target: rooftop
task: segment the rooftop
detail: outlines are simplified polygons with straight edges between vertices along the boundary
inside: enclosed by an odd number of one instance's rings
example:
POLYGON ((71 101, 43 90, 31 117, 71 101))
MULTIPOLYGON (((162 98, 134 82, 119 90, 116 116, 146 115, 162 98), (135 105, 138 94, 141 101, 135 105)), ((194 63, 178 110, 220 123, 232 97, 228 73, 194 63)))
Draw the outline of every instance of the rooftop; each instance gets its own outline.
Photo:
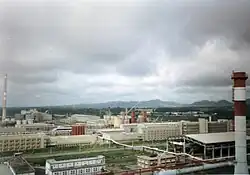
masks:
POLYGON ((100 132, 107 133, 112 132, 119 132, 120 133, 126 131, 123 129, 101 129, 97 131, 100 132))
MULTIPOLYGON (((158 160, 158 156, 154 157, 147 156, 143 155, 144 156, 137 156, 137 158, 147 160, 158 160)), ((173 155, 168 154, 167 155, 163 155, 162 154, 161 159, 171 159, 176 157, 173 155)))
POLYGON ((0 164, 0 173, 3 175, 12 175, 12 173, 10 169, 9 169, 7 165, 3 164, 0 164))
MULTIPOLYGON (((228 142, 234 142, 235 140, 235 132, 223 132, 219 133, 213 133, 197 134, 190 134, 185 136, 192 139, 193 139, 200 142, 204 144, 223 143, 228 142)), ((250 136, 247 136, 247 140, 250 140, 250 136)))
POLYGON ((38 138, 45 137, 47 136, 43 133, 39 133, 35 134, 18 134, 6 135, 2 135, 0 136, 0 140, 5 140, 16 139, 20 139, 27 138, 25 139, 32 138, 38 138))
POLYGON ((140 135, 141 134, 135 133, 127 133, 124 132, 120 133, 108 133, 108 135, 109 135, 111 139, 118 141, 127 141, 138 140, 140 135))
POLYGON ((21 132, 25 132, 26 131, 25 128, 21 128, 11 127, 0 127, 0 132, 3 133, 10 133, 21 132))
POLYGON ((8 161, 9 165, 11 166, 15 173, 16 174, 26 174, 35 172, 34 168, 22 157, 21 156, 18 156, 14 157, 8 161))
POLYGON ((66 163, 71 162, 75 162, 87 160, 93 160, 106 158, 104 156, 100 155, 99 156, 93 157, 88 157, 76 159, 61 160, 50 159, 45 162, 47 162, 51 164, 66 163))
POLYGON ((50 137, 51 142, 58 144, 77 144, 90 143, 94 143, 96 140, 97 139, 95 135, 73 135, 71 136, 54 136, 50 137))

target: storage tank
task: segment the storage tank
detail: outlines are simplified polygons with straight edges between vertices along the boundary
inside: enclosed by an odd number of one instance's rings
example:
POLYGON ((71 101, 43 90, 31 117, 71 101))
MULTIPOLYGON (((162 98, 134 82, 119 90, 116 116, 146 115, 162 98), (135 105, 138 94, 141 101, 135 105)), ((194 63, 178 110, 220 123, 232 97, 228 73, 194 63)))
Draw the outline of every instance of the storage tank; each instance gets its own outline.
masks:
POLYGON ((114 119, 114 126, 115 128, 119 128, 122 123, 122 119, 120 117, 116 116, 114 119))
POLYGON ((139 123, 143 123, 144 121, 144 116, 143 115, 139 115, 138 117, 139 121, 139 123))
POLYGON ((19 125, 21 125, 21 120, 16 120, 16 124, 19 125))
POLYGON ((28 124, 33 124, 33 119, 29 119, 28 122, 28 124))
POLYGON ((22 120, 22 124, 27 124, 27 120, 22 120))
POLYGON ((85 125, 81 124, 75 124, 77 125, 72 125, 72 130, 71 135, 85 135, 85 127, 86 129, 85 125))

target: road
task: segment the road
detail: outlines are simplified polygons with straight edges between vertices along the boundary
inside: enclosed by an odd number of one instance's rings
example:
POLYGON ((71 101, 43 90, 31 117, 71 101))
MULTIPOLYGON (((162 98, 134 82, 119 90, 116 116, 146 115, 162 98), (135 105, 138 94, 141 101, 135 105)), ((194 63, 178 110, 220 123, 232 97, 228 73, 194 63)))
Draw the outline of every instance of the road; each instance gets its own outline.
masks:
POLYGON ((112 148, 108 149, 100 149, 90 150, 84 151, 78 152, 80 151, 70 152, 64 152, 50 153, 52 154, 48 153, 40 153, 23 155, 24 158, 43 158, 57 156, 62 156, 75 155, 90 153, 98 152, 111 151, 115 151, 124 150, 124 148, 112 148))
MULTIPOLYGON (((46 152, 30 154, 23 154, 23 157, 28 158, 43 158, 57 156, 77 155, 85 153, 101 152, 106 151, 115 151, 124 150, 124 148, 120 147, 121 148, 117 148, 113 146, 109 148, 108 147, 104 148, 96 147, 96 148, 80 151, 73 151, 51 152, 53 153, 46 152)), ((9 156, 5 157, 1 157, 0 159, 0 162, 2 162, 6 161, 12 157, 13 156, 9 156)), ((156 146, 156 145, 158 146, 163 145, 161 146, 165 145, 161 143, 155 144, 153 143, 152 145, 150 144, 145 144, 145 146, 156 146)), ((140 144, 134 144, 137 146, 142 145, 140 144)), ((125 149, 127 149, 126 147, 125 149)))

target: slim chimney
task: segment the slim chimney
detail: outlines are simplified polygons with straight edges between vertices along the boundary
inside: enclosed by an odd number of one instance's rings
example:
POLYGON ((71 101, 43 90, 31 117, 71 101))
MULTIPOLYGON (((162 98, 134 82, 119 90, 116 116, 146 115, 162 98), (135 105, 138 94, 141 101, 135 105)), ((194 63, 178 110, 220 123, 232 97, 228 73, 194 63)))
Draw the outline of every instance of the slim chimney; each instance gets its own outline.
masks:
POLYGON ((247 74, 244 72, 233 72, 232 77, 231 77, 233 81, 233 96, 234 106, 235 126, 235 156, 236 162, 234 172, 235 175, 242 174, 248 174, 247 154, 246 137, 246 108, 247 110, 246 103, 246 81, 248 78, 247 74))
POLYGON ((3 91, 2 104, 2 121, 4 121, 6 117, 6 111, 7 97, 7 74, 5 74, 4 77, 3 91))

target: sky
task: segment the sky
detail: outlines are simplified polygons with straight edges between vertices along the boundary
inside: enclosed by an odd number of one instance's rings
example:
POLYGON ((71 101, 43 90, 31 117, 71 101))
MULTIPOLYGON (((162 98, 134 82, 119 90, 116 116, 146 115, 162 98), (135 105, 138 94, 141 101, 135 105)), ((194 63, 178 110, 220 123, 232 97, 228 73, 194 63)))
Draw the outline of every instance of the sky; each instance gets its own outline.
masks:
POLYGON ((147 100, 158 99, 183 103, 189 103, 199 100, 231 100, 232 92, 231 74, 233 70, 250 72, 250 1, 244 0, 119 0, 0 0, 0 73, 8 73, 8 106, 62 105, 67 104, 92 103, 111 101, 147 100))

